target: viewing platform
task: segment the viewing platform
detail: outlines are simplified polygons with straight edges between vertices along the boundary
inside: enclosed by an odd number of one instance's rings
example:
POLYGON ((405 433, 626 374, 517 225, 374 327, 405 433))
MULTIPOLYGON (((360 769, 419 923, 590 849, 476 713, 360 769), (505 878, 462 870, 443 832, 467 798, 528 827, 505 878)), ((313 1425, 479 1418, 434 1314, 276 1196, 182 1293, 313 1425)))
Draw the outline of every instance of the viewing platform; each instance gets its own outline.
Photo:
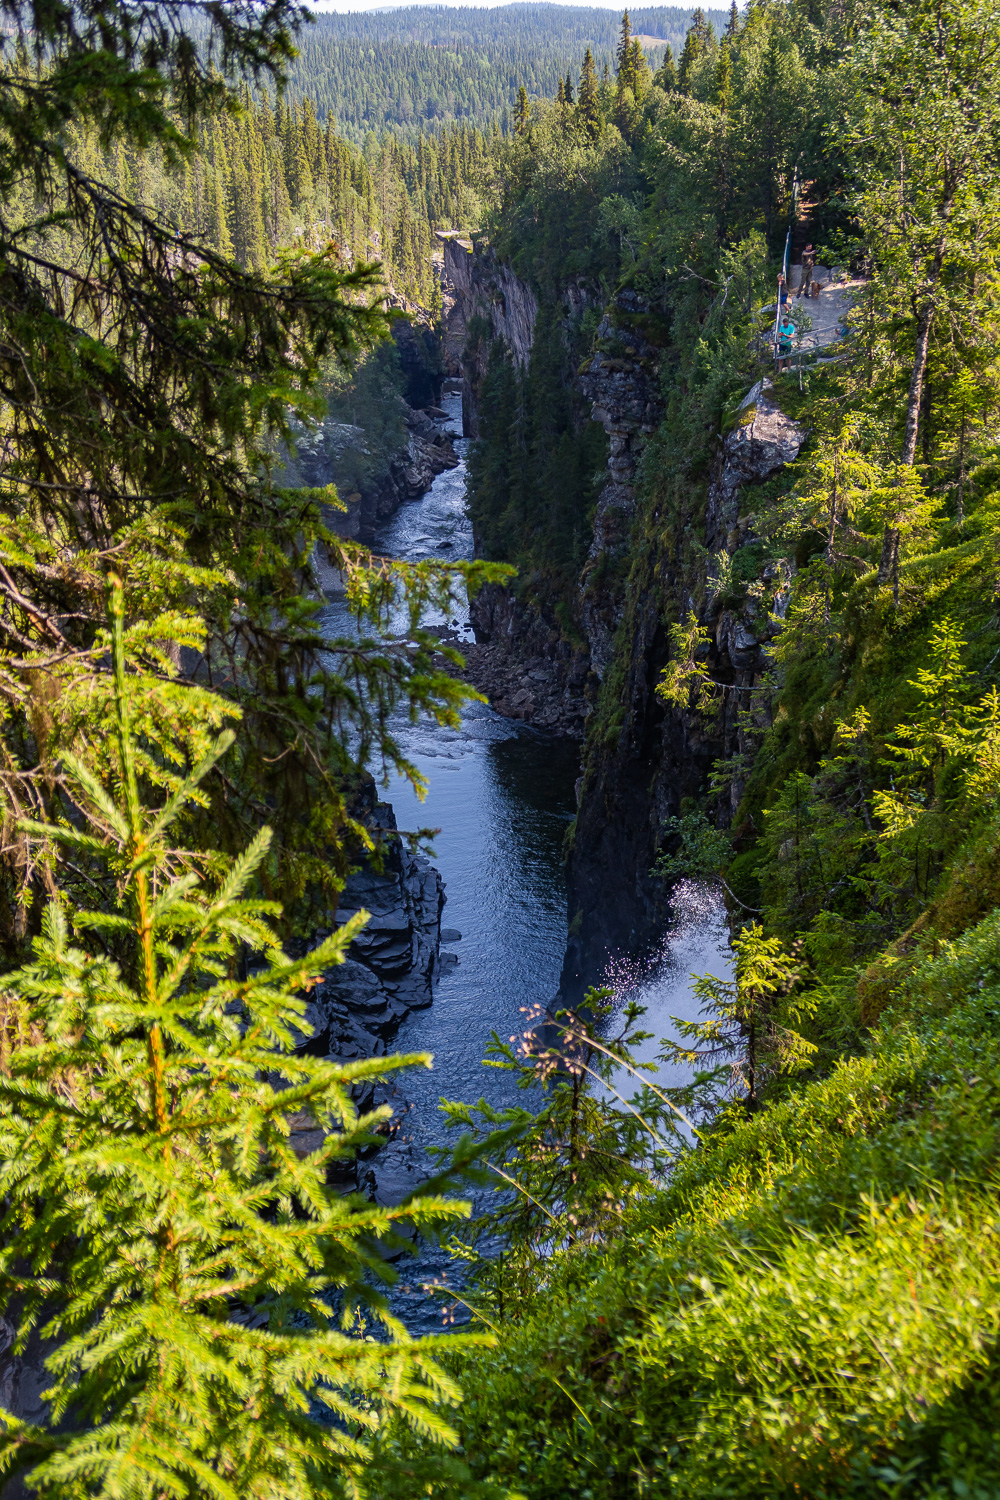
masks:
MULTIPOLYGON (((810 297, 798 295, 800 266, 790 267, 790 280, 794 289, 790 291, 785 306, 787 314, 796 327, 790 359, 795 364, 811 361, 842 340, 846 331, 847 318, 865 282, 862 278, 851 278, 842 272, 820 265, 815 265, 812 282, 820 284, 818 293, 810 297)), ((776 302, 761 310, 773 319, 776 312, 776 302)))

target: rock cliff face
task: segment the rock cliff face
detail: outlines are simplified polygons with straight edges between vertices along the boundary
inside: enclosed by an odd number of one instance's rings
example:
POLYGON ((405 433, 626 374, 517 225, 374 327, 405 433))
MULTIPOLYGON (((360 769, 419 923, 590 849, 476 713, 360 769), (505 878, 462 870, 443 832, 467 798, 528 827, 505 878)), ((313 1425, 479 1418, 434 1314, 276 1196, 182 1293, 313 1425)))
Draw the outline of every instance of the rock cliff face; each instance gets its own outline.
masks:
POLYGON ((469 679, 484 693, 499 712, 555 733, 581 737, 591 705, 585 693, 590 671, 587 653, 564 639, 556 621, 543 609, 527 609, 508 589, 487 584, 472 603, 470 614, 477 643, 466 651, 469 679))
POLYGON ((645 438, 654 430, 662 413, 657 392, 656 351, 626 319, 645 310, 634 292, 622 292, 597 329, 598 350, 579 377, 581 389, 592 404, 592 419, 602 424, 609 437, 608 477, 599 497, 594 520, 593 538, 581 583, 581 621, 589 643, 591 666, 597 677, 602 679, 612 659, 614 635, 622 618, 622 584, 636 504, 635 482, 637 466, 645 438))
MULTIPOLYGON (((409 852, 396 838, 386 842, 383 868, 377 871, 370 861, 347 879, 336 920, 342 924, 363 908, 371 914, 369 921, 351 944, 348 961, 331 969, 310 995, 309 1018, 315 1034, 304 1044, 311 1053, 345 1059, 384 1054, 401 1021, 413 1010, 431 1005, 433 982, 439 970, 441 914, 446 899, 440 874, 425 857, 409 852)), ((396 831, 395 817, 389 804, 374 803, 368 821, 383 833, 396 831)))
POLYGON ((493 337, 503 341, 517 365, 523 368, 530 356, 539 304, 533 291, 488 249, 473 249, 469 243, 455 236, 442 235, 445 343, 445 359, 450 372, 463 374, 463 424, 466 437, 478 437, 478 388, 485 370, 482 362, 489 349, 470 346, 469 327, 477 317, 485 321, 493 337))
MULTIPOLYGON (((424 856, 410 852, 393 834, 397 830, 392 806, 376 801, 373 784, 368 785, 365 808, 358 809, 372 831, 382 835, 383 862, 379 870, 369 859, 347 880, 336 917, 339 925, 363 908, 370 913, 370 920, 351 944, 346 961, 328 971, 310 993, 305 1013, 311 1034, 302 1033, 299 1051, 340 1061, 386 1055, 401 1023, 411 1012, 431 1005, 434 985, 443 964, 457 961, 449 948, 442 952, 441 914, 446 900, 441 875, 424 856)), ((339 1166, 337 1179, 354 1188, 381 1171, 376 1147, 339 1166)), ((321 1143, 322 1133, 306 1111, 292 1118, 291 1144, 304 1154, 321 1143)), ((386 1100, 378 1086, 366 1083, 355 1088, 355 1102, 362 1111, 386 1100)))
MULTIPOLYGON (((570 647, 543 605, 527 608, 504 589, 485 589, 472 614, 478 642, 470 656, 470 675, 501 712, 558 731, 580 733, 593 706, 594 682, 614 670, 615 711, 590 743, 568 873, 570 936, 563 987, 570 999, 599 977, 609 950, 636 951, 659 940, 666 917, 666 890, 649 872, 665 840, 664 822, 679 811, 681 800, 701 792, 714 761, 731 761, 730 818, 740 799, 760 728, 767 727, 768 698, 759 688, 768 670, 773 612, 781 615, 784 579, 763 575, 765 599, 720 583, 699 616, 710 637, 708 666, 717 687, 717 711, 707 715, 666 706, 654 693, 670 653, 665 599, 692 599, 693 584, 654 542, 642 583, 634 570, 637 473, 647 439, 663 418, 658 389, 660 352, 645 334, 647 309, 635 292, 625 291, 608 308, 597 330, 594 354, 575 378, 610 440, 607 476, 597 504, 589 553, 581 578, 577 618, 587 648, 570 647)), ((716 452, 698 542, 711 554, 729 559, 754 540, 752 491, 796 457, 806 434, 781 409, 766 378, 751 389, 716 452)), ((522 366, 530 354, 537 304, 530 290, 490 254, 450 240, 444 246, 447 322, 446 359, 461 357, 466 432, 476 435, 478 395, 488 349, 468 332, 480 317, 522 366)), ((568 312, 586 300, 584 288, 572 287, 565 293, 568 312)))
MULTIPOLYGON (((530 608, 499 589, 484 590, 471 613, 478 644, 470 654, 470 676, 500 711, 557 732, 579 734, 592 707, 595 684, 611 663, 615 633, 622 619, 631 527, 636 505, 634 478, 644 442, 660 420, 656 351, 636 325, 646 309, 635 293, 624 291, 606 313, 596 331, 597 351, 577 377, 579 391, 591 404, 593 419, 603 425, 610 441, 607 476, 597 504, 591 545, 581 580, 576 621, 587 648, 569 643, 543 605, 530 608)), ((447 359, 460 359, 463 381, 463 411, 466 434, 477 436, 479 394, 489 350, 487 339, 469 337, 476 318, 486 321, 492 337, 501 338, 521 367, 530 355, 538 304, 533 292, 487 250, 474 250, 455 239, 446 239, 444 249, 447 359)), ((578 316, 592 300, 583 284, 570 283, 561 294, 567 320, 578 316)))
POLYGON ((312 431, 301 434, 297 442, 296 465, 301 484, 320 487, 335 482, 346 510, 327 509, 326 522, 339 536, 371 544, 378 524, 393 515, 403 502, 421 497, 430 487, 436 475, 457 465, 458 461, 447 427, 448 415, 436 406, 420 412, 405 405, 402 414, 407 434, 406 443, 391 456, 386 469, 362 489, 346 491, 339 479, 347 454, 368 456, 366 431, 358 426, 326 420, 312 431))
POLYGON ((724 547, 733 554, 740 544, 739 517, 739 495, 742 487, 767 479, 796 458, 805 436, 804 430, 788 418, 774 400, 772 382, 765 378, 754 385, 737 412, 734 425, 722 444, 720 460, 710 486, 706 516, 706 544, 712 552, 724 547))
POLYGON ((443 374, 442 342, 439 331, 425 310, 407 303, 400 297, 389 298, 391 303, 408 316, 395 320, 392 331, 404 383, 404 396, 409 406, 420 411, 440 403, 443 374))
MULTIPOLYGON (((666 914, 664 886, 648 873, 664 840, 664 819, 679 812, 681 799, 701 791, 713 762, 730 759, 733 770, 730 816, 738 804, 755 746, 755 731, 767 726, 769 710, 766 694, 755 694, 769 668, 768 646, 775 632, 770 613, 781 614, 786 595, 781 578, 763 578, 771 586, 769 607, 748 596, 741 601, 722 596, 706 606, 699 617, 710 634, 708 667, 717 686, 718 712, 706 715, 664 705, 654 692, 670 654, 661 601, 664 583, 683 593, 684 579, 665 577, 662 566, 629 612, 630 635, 618 644, 623 673, 620 700, 621 721, 595 753, 581 791, 574 845, 568 871, 570 938, 563 978, 564 993, 571 999, 598 977, 610 949, 637 951, 660 939, 666 914), (749 721, 740 710, 750 705, 749 721)), ((731 429, 719 445, 706 504, 704 545, 731 556, 753 539, 753 490, 799 454, 805 431, 781 411, 766 380, 748 394, 731 429)))

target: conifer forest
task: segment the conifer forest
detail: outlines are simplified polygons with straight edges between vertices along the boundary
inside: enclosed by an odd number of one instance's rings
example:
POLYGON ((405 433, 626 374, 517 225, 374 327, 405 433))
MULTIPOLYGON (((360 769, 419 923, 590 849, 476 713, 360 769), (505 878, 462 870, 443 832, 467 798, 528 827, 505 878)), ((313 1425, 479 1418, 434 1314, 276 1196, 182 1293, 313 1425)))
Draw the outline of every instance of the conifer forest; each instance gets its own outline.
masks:
POLYGON ((1000 10, 994 0, 746 0, 727 9, 413 5, 333 14, 283 0, 0 0, 0 1500, 996 1500, 1000 1495, 1000 10))

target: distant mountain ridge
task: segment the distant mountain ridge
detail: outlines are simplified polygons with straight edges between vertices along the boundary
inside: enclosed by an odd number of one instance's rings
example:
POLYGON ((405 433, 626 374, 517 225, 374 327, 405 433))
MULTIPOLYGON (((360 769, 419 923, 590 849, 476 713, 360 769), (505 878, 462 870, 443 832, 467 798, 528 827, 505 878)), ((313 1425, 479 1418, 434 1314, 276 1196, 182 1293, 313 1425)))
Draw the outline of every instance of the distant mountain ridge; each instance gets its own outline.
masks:
MULTIPOLYGON (((388 128, 410 139, 454 121, 483 127, 505 119, 522 85, 530 95, 553 97, 567 71, 576 80, 586 46, 592 47, 599 73, 605 63, 612 67, 621 11, 529 2, 482 9, 414 5, 375 12, 323 13, 298 37, 299 56, 289 69, 288 98, 294 102, 310 97, 321 119, 332 114, 342 134, 357 141, 388 128)), ((647 44, 654 38, 680 52, 694 9, 675 7, 645 7, 631 12, 633 30, 647 44)), ((718 34, 726 24, 729 12, 719 9, 704 12, 718 34)))
MULTIPOLYGON (((566 5, 529 1, 490 7, 461 7, 442 5, 409 5, 364 12, 320 12, 306 35, 324 32, 335 38, 358 37, 402 40, 433 45, 461 40, 476 44, 515 36, 542 44, 597 42, 612 50, 621 25, 621 9, 566 5)), ((683 41, 695 7, 658 6, 629 9, 633 34, 646 33, 679 46, 683 41)), ((729 18, 728 9, 703 9, 718 34, 729 18)))

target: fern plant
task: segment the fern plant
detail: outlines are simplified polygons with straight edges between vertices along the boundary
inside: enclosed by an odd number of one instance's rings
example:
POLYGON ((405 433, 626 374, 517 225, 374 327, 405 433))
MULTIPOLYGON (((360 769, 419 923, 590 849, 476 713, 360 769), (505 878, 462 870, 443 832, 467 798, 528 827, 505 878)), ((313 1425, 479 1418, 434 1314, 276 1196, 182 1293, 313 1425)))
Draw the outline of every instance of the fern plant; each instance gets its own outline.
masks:
POLYGON ((390 1411, 446 1444, 452 1433, 441 1410, 458 1392, 436 1361, 444 1336, 414 1341, 390 1314, 378 1285, 388 1276, 383 1252, 404 1225, 417 1228, 465 1212, 464 1205, 429 1196, 392 1209, 370 1205, 330 1185, 331 1166, 368 1140, 383 1111, 358 1116, 351 1088, 401 1066, 429 1063, 426 1055, 339 1063, 294 1052, 311 978, 340 960, 366 914, 361 913, 301 960, 287 959, 272 932, 277 907, 246 895, 269 844, 266 829, 234 863, 171 847, 171 829, 234 735, 220 734, 195 768, 151 795, 157 749, 135 732, 137 706, 164 690, 157 677, 130 669, 120 592, 112 600, 112 686, 105 758, 66 755, 61 771, 76 814, 57 826, 28 821, 22 829, 40 859, 57 842, 81 870, 103 868, 115 878, 116 900, 102 909, 73 910, 54 888, 28 965, 3 979, 4 1048, 0 1070, 0 1295, 23 1348, 33 1329, 47 1342, 47 1419, 34 1427, 0 1411, 0 1475, 20 1470, 43 1496, 300 1500, 361 1492, 367 1436, 390 1411))

